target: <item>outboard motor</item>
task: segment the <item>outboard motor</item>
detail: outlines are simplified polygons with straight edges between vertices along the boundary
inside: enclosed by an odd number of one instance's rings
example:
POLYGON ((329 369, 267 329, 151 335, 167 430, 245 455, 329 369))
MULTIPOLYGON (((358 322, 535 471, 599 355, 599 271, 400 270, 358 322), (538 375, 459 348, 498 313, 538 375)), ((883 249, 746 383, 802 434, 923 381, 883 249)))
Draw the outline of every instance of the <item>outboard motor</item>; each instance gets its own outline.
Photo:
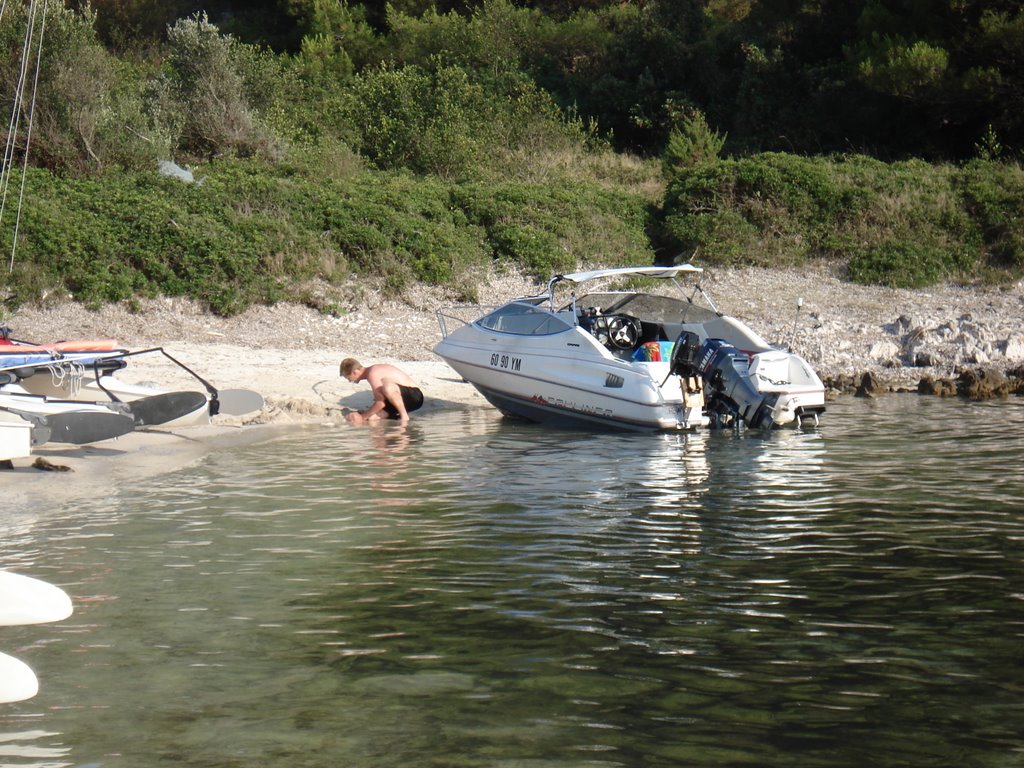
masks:
POLYGON ((761 393, 754 388, 747 377, 750 358, 735 347, 720 339, 709 339, 701 346, 697 367, 706 382, 709 410, 722 416, 739 417, 750 428, 771 428, 774 422, 772 414, 779 393, 761 393))
POLYGON ((700 373, 697 366, 697 360, 701 345, 698 335, 691 331, 682 331, 676 340, 670 362, 670 374, 688 378, 696 376, 700 373))

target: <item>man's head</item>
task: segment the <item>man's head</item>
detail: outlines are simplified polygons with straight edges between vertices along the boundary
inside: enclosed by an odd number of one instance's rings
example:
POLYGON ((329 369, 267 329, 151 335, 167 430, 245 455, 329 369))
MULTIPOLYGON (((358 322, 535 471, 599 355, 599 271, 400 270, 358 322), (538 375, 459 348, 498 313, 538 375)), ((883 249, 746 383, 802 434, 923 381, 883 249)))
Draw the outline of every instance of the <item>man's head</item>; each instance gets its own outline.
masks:
POLYGON ((363 366, 354 358, 349 357, 344 359, 340 365, 340 375, 344 378, 350 381, 355 381, 362 372, 363 366))

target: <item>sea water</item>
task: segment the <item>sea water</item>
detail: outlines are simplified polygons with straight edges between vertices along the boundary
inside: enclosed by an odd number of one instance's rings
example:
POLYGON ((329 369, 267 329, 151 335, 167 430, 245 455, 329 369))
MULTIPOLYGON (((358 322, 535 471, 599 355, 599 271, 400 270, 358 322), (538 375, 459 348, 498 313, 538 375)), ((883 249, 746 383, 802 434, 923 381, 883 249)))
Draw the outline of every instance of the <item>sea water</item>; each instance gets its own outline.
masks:
POLYGON ((193 467, 61 509, 38 506, 0 511, 0 566, 59 583, 74 598, 75 615, 59 624, 0 628, 0 649, 31 664, 40 679, 40 693, 28 702, 0 705, 0 766, 243 767, 485 766, 563 768, 583 766, 1022 766, 1024 750, 1024 400, 980 403, 895 395, 834 402, 816 431, 628 435, 558 432, 502 420, 485 409, 428 413, 404 426, 301 428, 270 441, 215 453, 193 467))

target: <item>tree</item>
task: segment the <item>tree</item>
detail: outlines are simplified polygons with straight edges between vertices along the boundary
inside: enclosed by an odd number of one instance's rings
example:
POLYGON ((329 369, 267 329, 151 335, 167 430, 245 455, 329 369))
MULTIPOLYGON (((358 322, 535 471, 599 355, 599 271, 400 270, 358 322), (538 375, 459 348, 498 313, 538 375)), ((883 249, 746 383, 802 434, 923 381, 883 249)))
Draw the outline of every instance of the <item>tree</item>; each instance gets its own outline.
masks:
POLYGON ((168 31, 169 63, 173 76, 166 95, 170 101, 165 106, 165 113, 171 116, 180 128, 179 146, 186 152, 208 156, 225 152, 247 155, 253 154, 265 143, 266 139, 245 96, 243 79, 234 60, 232 49, 236 42, 231 36, 221 34, 204 14, 177 21, 168 31))
POLYGON ((726 136, 710 128, 703 113, 698 110, 693 110, 683 119, 681 127, 672 128, 665 151, 662 156, 663 175, 670 178, 680 171, 705 163, 713 162, 717 159, 726 141, 726 136))
MULTIPOLYGON (((37 19, 35 40, 45 30, 39 63, 38 79, 33 107, 29 98, 23 105, 23 113, 33 110, 32 156, 35 163, 64 170, 91 171, 112 165, 131 166, 150 163, 169 146, 169 139, 149 117, 144 107, 144 74, 111 55, 100 42, 95 31, 95 13, 87 8, 79 12, 57 3, 47 5, 45 25, 37 19)), ((26 28, 28 5, 19 10, 13 10, 0 18, 0 44, 3 50, 20 52, 26 28)), ((0 62, 0 81, 5 92, 14 95, 18 78, 17 62, 13 56, 0 62)), ((27 82, 35 82, 33 57, 27 82)))

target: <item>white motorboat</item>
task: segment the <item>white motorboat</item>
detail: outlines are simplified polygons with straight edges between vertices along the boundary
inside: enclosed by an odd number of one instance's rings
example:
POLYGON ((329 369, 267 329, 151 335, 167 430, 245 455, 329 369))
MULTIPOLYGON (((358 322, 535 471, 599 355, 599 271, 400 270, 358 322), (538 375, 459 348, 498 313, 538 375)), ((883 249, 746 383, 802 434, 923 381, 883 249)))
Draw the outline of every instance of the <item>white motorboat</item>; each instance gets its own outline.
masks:
POLYGON ((453 309, 437 311, 443 337, 433 350, 502 413, 557 426, 680 431, 706 425, 769 428, 816 421, 825 408, 823 383, 808 363, 793 352, 774 347, 738 319, 720 313, 700 285, 701 268, 686 264, 670 267, 632 267, 595 270, 552 276, 545 294, 513 300, 469 322, 453 309), (605 290, 582 293, 582 286, 604 280, 627 280, 636 278, 659 278, 676 287, 679 297, 629 290, 605 290), (570 290, 568 301, 555 299, 563 286, 570 290), (683 281, 689 278, 695 281, 688 296, 683 281), (708 306, 696 303, 698 293, 708 306))

